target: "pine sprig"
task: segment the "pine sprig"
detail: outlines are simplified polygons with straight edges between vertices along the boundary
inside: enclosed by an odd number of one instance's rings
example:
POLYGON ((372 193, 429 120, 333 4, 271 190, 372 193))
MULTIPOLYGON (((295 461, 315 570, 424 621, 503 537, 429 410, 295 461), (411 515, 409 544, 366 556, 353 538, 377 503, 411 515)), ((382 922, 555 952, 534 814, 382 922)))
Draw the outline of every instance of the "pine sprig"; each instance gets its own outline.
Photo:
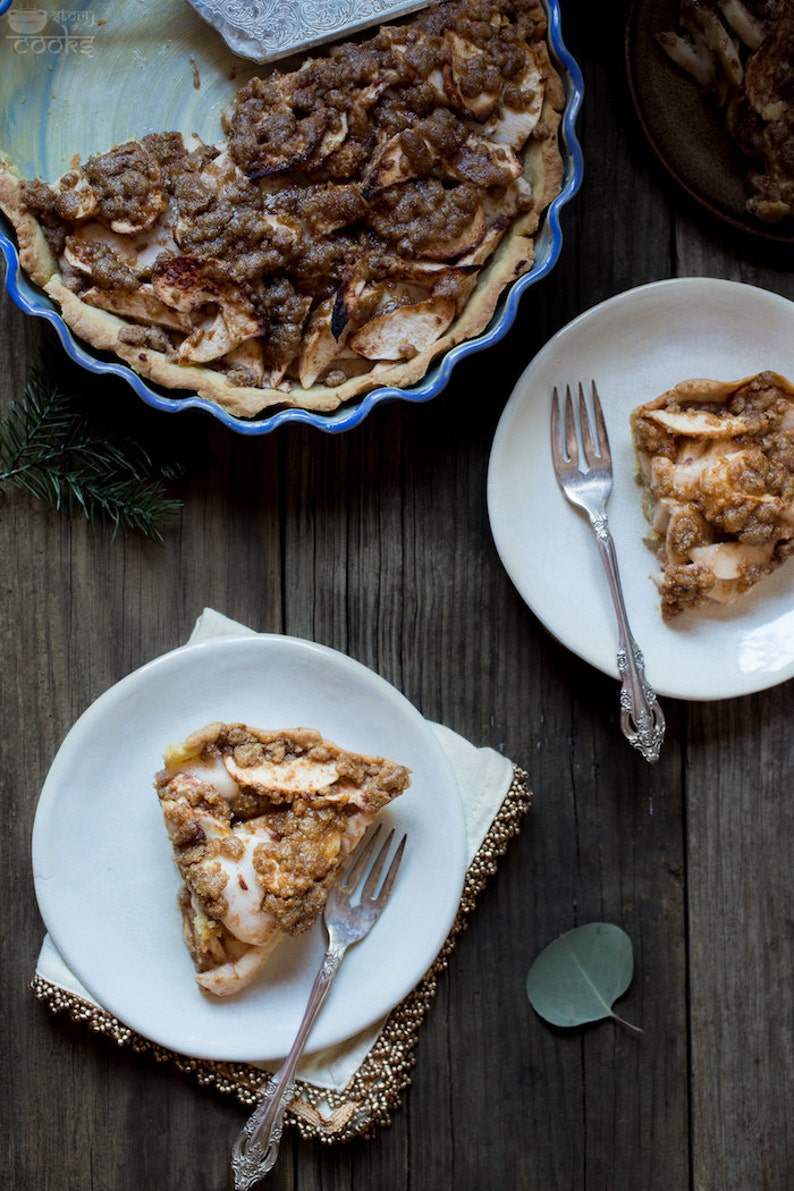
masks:
POLYGON ((162 541, 161 520, 179 510, 181 502, 168 496, 164 482, 178 474, 178 467, 157 462, 142 443, 101 423, 67 394, 43 365, 33 368, 23 398, 12 405, 6 418, 0 421, 0 483, 10 483, 41 499, 50 507, 72 517, 82 514, 90 522, 100 521, 112 525, 114 538, 119 531, 135 531, 154 541, 162 541))

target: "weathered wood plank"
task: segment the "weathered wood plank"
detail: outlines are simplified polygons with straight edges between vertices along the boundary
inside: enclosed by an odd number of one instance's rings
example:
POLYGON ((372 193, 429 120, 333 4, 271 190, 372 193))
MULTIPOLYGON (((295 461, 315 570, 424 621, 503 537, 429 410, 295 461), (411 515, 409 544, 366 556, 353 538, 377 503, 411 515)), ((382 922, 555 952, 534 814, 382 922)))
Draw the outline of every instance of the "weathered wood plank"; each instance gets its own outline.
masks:
POLYGON ((790 729, 794 691, 788 682, 778 692, 692 708, 687 753, 687 832, 689 911, 694 1191, 712 1187, 783 1189, 794 1171, 794 1139, 791 1132, 790 1095, 794 1073, 794 961, 792 882, 794 811, 788 793, 794 779, 790 729))
MULTIPOLYGON (((693 1191, 719 1186, 738 1191, 749 1186, 782 1191, 794 1173, 794 1158, 785 1094, 794 1079, 794 1008, 791 994, 794 965, 791 906, 792 826, 790 806, 782 793, 791 782, 792 752, 785 728, 792 699, 791 682, 755 697, 693 706, 690 712, 686 755, 687 899, 690 1005, 693 1191)), ((723 277, 794 298, 794 255, 748 237, 727 240, 685 210, 676 221, 676 269, 680 274, 723 277)))
MULTIPOLYGON (((0 502, 0 710, 5 724, 0 765, 5 830, 0 835, 3 1006, 11 1028, 0 1039, 9 1186, 114 1191, 147 1183, 163 1191, 228 1187, 227 1146, 245 1114, 232 1100, 197 1086, 189 1077, 49 1016, 27 990, 43 928, 33 901, 29 843, 36 798, 53 755, 72 722, 97 695, 136 666, 183 641, 206 604, 262 630, 295 634, 344 650, 395 683, 424 714, 506 754, 529 771, 536 801, 452 956, 420 1035, 412 1081, 391 1126, 372 1140, 329 1149, 288 1135, 269 1185, 306 1191, 377 1187, 385 1191, 479 1191, 494 1181, 524 1191, 641 1188, 645 1191, 786 1190, 794 1162, 785 1095, 794 1074, 791 917, 791 684, 746 699, 690 706, 667 701, 668 737, 660 764, 651 770, 619 737, 616 683, 581 663, 548 636, 513 590, 491 542, 486 505, 487 454, 503 404, 532 353, 575 315, 616 292, 673 274, 730 276, 794 297, 789 263, 753 245, 728 242, 682 202, 652 160, 629 111, 622 69, 623 6, 571 5, 564 10, 566 40, 585 68, 587 92, 580 128, 588 168, 582 191, 563 216, 564 250, 556 270, 524 297, 515 329, 499 345, 459 366, 446 392, 426 406, 381 408, 355 433, 330 437, 303 428, 246 441, 194 416, 158 420, 167 449, 182 442, 191 467, 176 489, 186 502, 162 547, 69 523, 9 489, 0 502), (523 980, 544 943, 575 924, 599 919, 620 923, 633 939, 636 979, 617 1008, 644 1031, 632 1036, 610 1022, 572 1033, 547 1028, 528 1007, 523 980)), ((50 334, 0 297, 0 413, 21 390, 29 363, 50 334)), ((137 404, 122 386, 107 386, 123 417, 137 421, 137 404)))

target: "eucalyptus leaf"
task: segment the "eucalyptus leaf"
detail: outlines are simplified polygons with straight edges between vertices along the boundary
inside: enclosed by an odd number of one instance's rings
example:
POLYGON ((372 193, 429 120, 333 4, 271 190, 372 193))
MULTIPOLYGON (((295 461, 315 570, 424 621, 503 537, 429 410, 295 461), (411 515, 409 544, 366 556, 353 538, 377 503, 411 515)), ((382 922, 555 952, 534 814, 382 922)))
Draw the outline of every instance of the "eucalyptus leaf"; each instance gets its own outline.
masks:
POLYGON ((531 1005, 540 1016, 555 1026, 574 1027, 611 1017, 631 1030, 641 1031, 623 1020, 612 1009, 614 1002, 627 991, 633 977, 633 950, 631 941, 622 929, 612 924, 596 922, 572 929, 552 942, 536 957, 529 970, 526 983, 527 995, 531 1005))

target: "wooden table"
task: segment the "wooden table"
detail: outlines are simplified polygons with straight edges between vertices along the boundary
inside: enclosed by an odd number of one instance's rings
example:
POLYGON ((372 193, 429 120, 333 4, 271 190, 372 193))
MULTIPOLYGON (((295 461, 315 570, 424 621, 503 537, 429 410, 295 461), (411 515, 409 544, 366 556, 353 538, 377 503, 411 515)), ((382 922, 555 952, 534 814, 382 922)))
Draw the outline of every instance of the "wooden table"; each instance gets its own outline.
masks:
MULTIPOLYGON (((109 686, 151 658, 182 643, 205 605, 261 630, 312 639, 352 655, 394 683, 426 716, 503 752, 530 772, 536 800, 454 952, 419 1038, 413 1080, 391 1125, 372 1139, 330 1148, 287 1134, 273 1188, 481 1191, 490 1184, 529 1191, 780 1191, 794 1184, 794 1140, 790 1109, 794 1071, 792 839, 794 835, 794 684, 726 702, 666 702, 668 730, 661 761, 651 768, 619 737, 616 684, 556 644, 524 605, 500 564, 490 535, 485 486, 491 439, 514 382, 538 347, 576 314, 629 287, 671 276, 705 275, 743 281, 794 298, 792 259, 721 231, 682 199, 654 164, 628 104, 622 64, 624 6, 564 4, 564 34, 586 77, 586 102, 578 125, 587 164, 585 185, 564 213, 565 248, 554 272, 525 296, 516 326, 500 345, 460 366, 444 393, 427 406, 389 405, 342 437, 291 427, 252 441, 229 433, 206 417, 160 417, 162 433, 192 461, 176 492, 185 503, 160 546, 71 522, 9 487, 0 504, 2 551, 2 859, 4 1183, 21 1191, 208 1190, 230 1186, 226 1150, 245 1113, 233 1099, 198 1087, 189 1077, 50 1015, 28 990, 43 932, 33 893, 29 842, 37 797, 57 747, 78 715, 109 686), (544 1026, 526 1002, 525 973, 538 950, 562 932, 593 919, 620 923, 635 944, 635 978, 620 1010, 645 1031, 635 1037, 608 1023, 568 1032, 544 1026)), ((0 407, 19 397, 48 330, 0 298, 0 407)), ((122 383, 105 382, 106 396, 136 425, 139 404, 122 383)))

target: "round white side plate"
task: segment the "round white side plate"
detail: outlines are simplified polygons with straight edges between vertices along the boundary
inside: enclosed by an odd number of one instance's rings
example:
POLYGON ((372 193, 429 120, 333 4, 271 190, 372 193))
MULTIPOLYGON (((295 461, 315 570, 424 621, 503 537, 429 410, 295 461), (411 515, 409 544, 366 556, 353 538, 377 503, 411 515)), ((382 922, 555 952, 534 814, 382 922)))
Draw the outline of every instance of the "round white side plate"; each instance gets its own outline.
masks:
POLYGON ((200 991, 182 936, 177 900, 179 880, 153 782, 165 747, 213 720, 244 722, 261 728, 314 727, 343 748, 387 757, 412 769, 412 784, 381 816, 409 839, 393 895, 371 933, 348 953, 310 1039, 311 1051, 331 1046, 374 1024, 407 995, 433 962, 456 916, 466 868, 465 827, 455 777, 446 755, 427 721, 396 689, 364 666, 333 650, 295 638, 266 636, 217 640, 180 648, 135 671, 100 697, 75 723, 57 754, 42 790, 33 831, 33 863, 36 895, 48 932, 67 964, 92 995, 125 1024, 156 1043, 194 1057, 234 1061, 275 1060, 285 1055, 296 1033, 326 941, 322 925, 279 946, 255 985, 230 999, 213 999, 200 991))
POLYGON ((550 632, 577 655, 605 673, 617 676, 615 619, 595 540, 586 518, 568 503, 555 481, 550 450, 551 390, 582 381, 589 395, 591 377, 597 382, 612 447, 614 484, 607 512, 618 555, 630 624, 645 658, 647 677, 659 694, 685 699, 708 700, 738 696, 774 686, 794 675, 794 561, 790 561, 732 605, 687 612, 667 624, 662 621, 653 574, 659 566, 643 540, 647 532, 629 425, 630 411, 688 378, 740 379, 769 368, 794 380, 794 304, 783 297, 748 285, 708 277, 661 281, 622 293, 582 314, 551 339, 526 368, 504 410, 493 443, 488 476, 488 506, 493 537, 502 562, 523 599, 550 632))

